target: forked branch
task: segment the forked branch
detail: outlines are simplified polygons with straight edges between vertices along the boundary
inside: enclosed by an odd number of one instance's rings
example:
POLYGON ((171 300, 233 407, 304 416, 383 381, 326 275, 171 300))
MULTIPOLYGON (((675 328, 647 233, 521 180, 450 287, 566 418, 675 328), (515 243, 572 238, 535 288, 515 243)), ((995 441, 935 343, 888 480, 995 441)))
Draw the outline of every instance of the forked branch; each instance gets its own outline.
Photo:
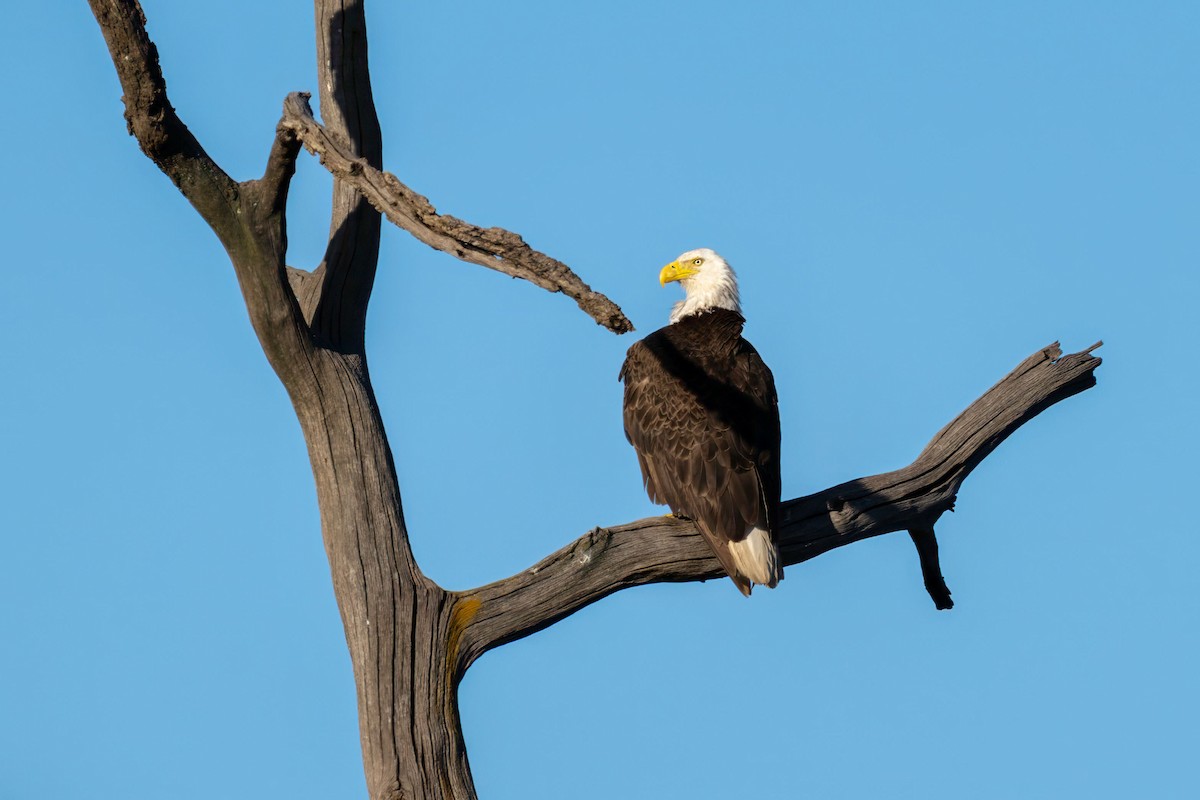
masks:
POLYGON ((236 220, 237 185, 210 157, 179 117, 169 101, 156 47, 147 34, 145 15, 136 0, 88 0, 104 36, 124 94, 125 116, 130 134, 135 137, 144 153, 172 180, 187 199, 193 204, 222 240, 238 227, 236 220))
POLYGON ((314 119, 306 94, 293 93, 285 100, 283 124, 290 127, 305 145, 335 177, 351 185, 392 222, 429 246, 470 262, 528 281, 551 292, 562 292, 576 301, 580 308, 598 323, 619 334, 633 330, 632 324, 616 304, 584 283, 567 265, 528 246, 518 234, 497 227, 482 228, 448 215, 439 214, 428 199, 412 190, 390 173, 379 170, 353 155, 339 139, 314 119))
POLYGON ((285 130, 275 138, 264 176, 258 180, 237 183, 216 164, 170 105, 155 45, 148 36, 144 14, 137 0, 88 0, 103 33, 123 91, 128 128, 145 154, 168 176, 216 234, 229 255, 236 272, 254 328, 272 365, 283 375, 308 351, 308 333, 287 280, 283 263, 286 247, 286 198, 299 147, 295 137, 285 130))
MULTIPOLYGON (((972 469, 1014 431, 1050 405, 1093 386, 1101 359, 1090 354, 1099 344, 1065 357, 1056 343, 1031 355, 939 432, 911 465, 896 471, 854 480, 783 504, 781 547, 786 565, 794 565, 841 546, 897 530, 916 530, 926 561, 934 523, 953 505, 960 486, 972 469)), ((472 620, 465 628, 457 667, 463 671, 487 649, 527 636, 618 590, 648 583, 704 580, 722 575, 721 567, 692 523, 659 516, 607 529, 597 528, 522 573, 459 595, 461 602, 472 604, 472 620)), ((949 607, 949 593, 930 563, 923 566, 926 583, 939 606, 949 607)))

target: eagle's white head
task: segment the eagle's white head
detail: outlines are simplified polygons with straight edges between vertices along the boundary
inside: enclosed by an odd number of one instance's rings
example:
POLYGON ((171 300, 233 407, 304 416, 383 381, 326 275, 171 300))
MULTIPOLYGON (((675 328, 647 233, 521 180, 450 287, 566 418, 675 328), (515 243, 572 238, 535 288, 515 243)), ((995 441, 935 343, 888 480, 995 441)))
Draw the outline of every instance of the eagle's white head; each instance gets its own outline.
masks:
POLYGON ((660 285, 678 281, 685 291, 685 299, 675 304, 670 316, 670 323, 674 323, 687 316, 718 308, 730 310, 740 313, 740 302, 735 274, 722 257, 707 247, 684 252, 674 261, 666 265, 660 273, 660 285))

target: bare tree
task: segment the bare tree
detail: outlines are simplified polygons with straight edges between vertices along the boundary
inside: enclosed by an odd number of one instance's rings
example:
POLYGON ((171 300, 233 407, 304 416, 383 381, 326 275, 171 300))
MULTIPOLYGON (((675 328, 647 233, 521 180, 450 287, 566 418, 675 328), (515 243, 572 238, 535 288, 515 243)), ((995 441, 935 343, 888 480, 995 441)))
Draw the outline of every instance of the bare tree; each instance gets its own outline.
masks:
MULTIPOLYGON (((305 436, 317 488, 323 536, 355 675, 364 766, 371 799, 475 798, 459 720, 457 688, 467 669, 484 651, 529 635, 618 590, 645 583, 695 581, 720 576, 720 566, 690 522, 659 517, 590 532, 513 577, 467 591, 447 591, 422 574, 409 546, 394 464, 368 374, 363 330, 380 247, 381 214, 433 248, 567 295, 598 323, 619 334, 633 328, 616 304, 590 288, 565 265, 528 247, 518 235, 438 214, 428 201, 382 170, 382 136, 372 100, 363 0, 315 0, 321 123, 313 117, 306 94, 289 95, 261 178, 239 182, 224 173, 189 131, 168 101, 164 79, 137 0, 88 0, 108 45, 122 87, 129 130, 144 151, 176 185, 218 236, 234 267, 254 329, 270 363, 289 394, 305 436), (286 207, 289 185, 302 146, 315 153, 334 177, 333 209, 325 260, 312 272, 286 266, 286 207)), ((1056 344, 1034 353, 938 433, 913 464, 894 472, 858 479, 783 504, 782 552, 788 566, 838 547, 887 532, 908 530, 917 548, 927 589, 939 609, 952 606, 938 563, 934 524, 952 506, 963 479, 1008 435, 1048 406, 1094 385, 1095 347, 1064 357, 1056 344)))

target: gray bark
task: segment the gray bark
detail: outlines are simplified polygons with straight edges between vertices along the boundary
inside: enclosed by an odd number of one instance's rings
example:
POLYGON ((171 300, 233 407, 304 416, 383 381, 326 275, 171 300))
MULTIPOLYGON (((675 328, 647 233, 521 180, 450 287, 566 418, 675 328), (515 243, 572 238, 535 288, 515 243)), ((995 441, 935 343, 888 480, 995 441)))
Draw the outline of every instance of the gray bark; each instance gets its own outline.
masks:
MULTIPOLYGON (((382 171, 382 141, 371 95, 362 0, 315 0, 322 127, 299 96, 290 96, 261 178, 237 183, 213 162, 170 105, 155 49, 137 0, 88 0, 109 48, 123 91, 130 133, 210 225, 230 256, 258 341, 291 398, 305 438, 317 488, 324 542, 355 676, 364 766, 371 800, 475 798, 459 720, 456 690, 468 666, 486 650, 533 633, 620 589, 649 582, 703 580, 721 575, 718 564, 691 523, 660 517, 591 532, 518 575, 467 592, 447 592, 422 574, 410 550, 393 460, 369 378, 363 333, 378 254, 380 211, 425 242, 455 255, 569 295, 595 320, 618 332, 632 328, 615 304, 589 288, 565 265, 528 247, 515 233, 479 227, 437 214, 425 199, 382 171), (286 267, 286 199, 301 142, 320 155, 335 177, 329 244, 322 264, 311 272, 286 267)), ((910 467, 857 480, 784 503, 783 555, 789 566, 869 536, 909 529, 920 553, 926 585, 939 607, 948 607, 949 595, 937 564, 933 525, 952 506, 962 480, 1011 432, 1051 404, 1091 386, 1100 360, 1084 352, 1061 358, 1056 344, 1031 356, 939 433, 910 467)))

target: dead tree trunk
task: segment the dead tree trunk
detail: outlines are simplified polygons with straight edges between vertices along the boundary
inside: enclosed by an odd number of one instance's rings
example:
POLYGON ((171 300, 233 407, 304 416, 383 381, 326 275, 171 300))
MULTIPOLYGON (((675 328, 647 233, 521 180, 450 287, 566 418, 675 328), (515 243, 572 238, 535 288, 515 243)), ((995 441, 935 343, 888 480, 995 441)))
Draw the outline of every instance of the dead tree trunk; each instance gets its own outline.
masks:
MULTIPOLYGON (((304 95, 289 96, 261 179, 236 182, 216 165, 171 108, 154 46, 137 0, 90 0, 121 82, 130 133, 210 225, 229 255, 263 351, 291 397, 306 440, 317 488, 323 535, 356 680, 362 749, 369 793, 372 800, 475 798, 458 716, 457 687, 468 666, 489 648, 526 636, 621 588, 652 582, 704 580, 722 573, 692 524, 660 517, 591 532, 519 575, 467 592, 447 592, 422 574, 409 547, 393 460, 370 382, 364 340, 365 321, 378 255, 381 213, 434 248, 568 295, 597 322, 618 333, 633 329, 616 304, 592 290, 565 265, 528 247, 516 234, 439 215, 425 199, 382 170, 382 140, 371 94, 362 0, 315 0, 321 124, 314 119, 304 95), (324 261, 311 273, 286 264, 286 196, 301 144, 320 156, 335 178, 330 237, 324 261)), ((785 504, 784 557, 789 566, 864 537, 908 529, 919 551, 927 587, 939 608, 951 605, 938 565, 932 525, 950 507, 965 476, 1011 432, 1048 406, 1092 385, 1099 360, 1085 352, 1061 358, 1056 344, 1030 357, 938 434, 916 461, 903 470, 850 482, 785 504)))

